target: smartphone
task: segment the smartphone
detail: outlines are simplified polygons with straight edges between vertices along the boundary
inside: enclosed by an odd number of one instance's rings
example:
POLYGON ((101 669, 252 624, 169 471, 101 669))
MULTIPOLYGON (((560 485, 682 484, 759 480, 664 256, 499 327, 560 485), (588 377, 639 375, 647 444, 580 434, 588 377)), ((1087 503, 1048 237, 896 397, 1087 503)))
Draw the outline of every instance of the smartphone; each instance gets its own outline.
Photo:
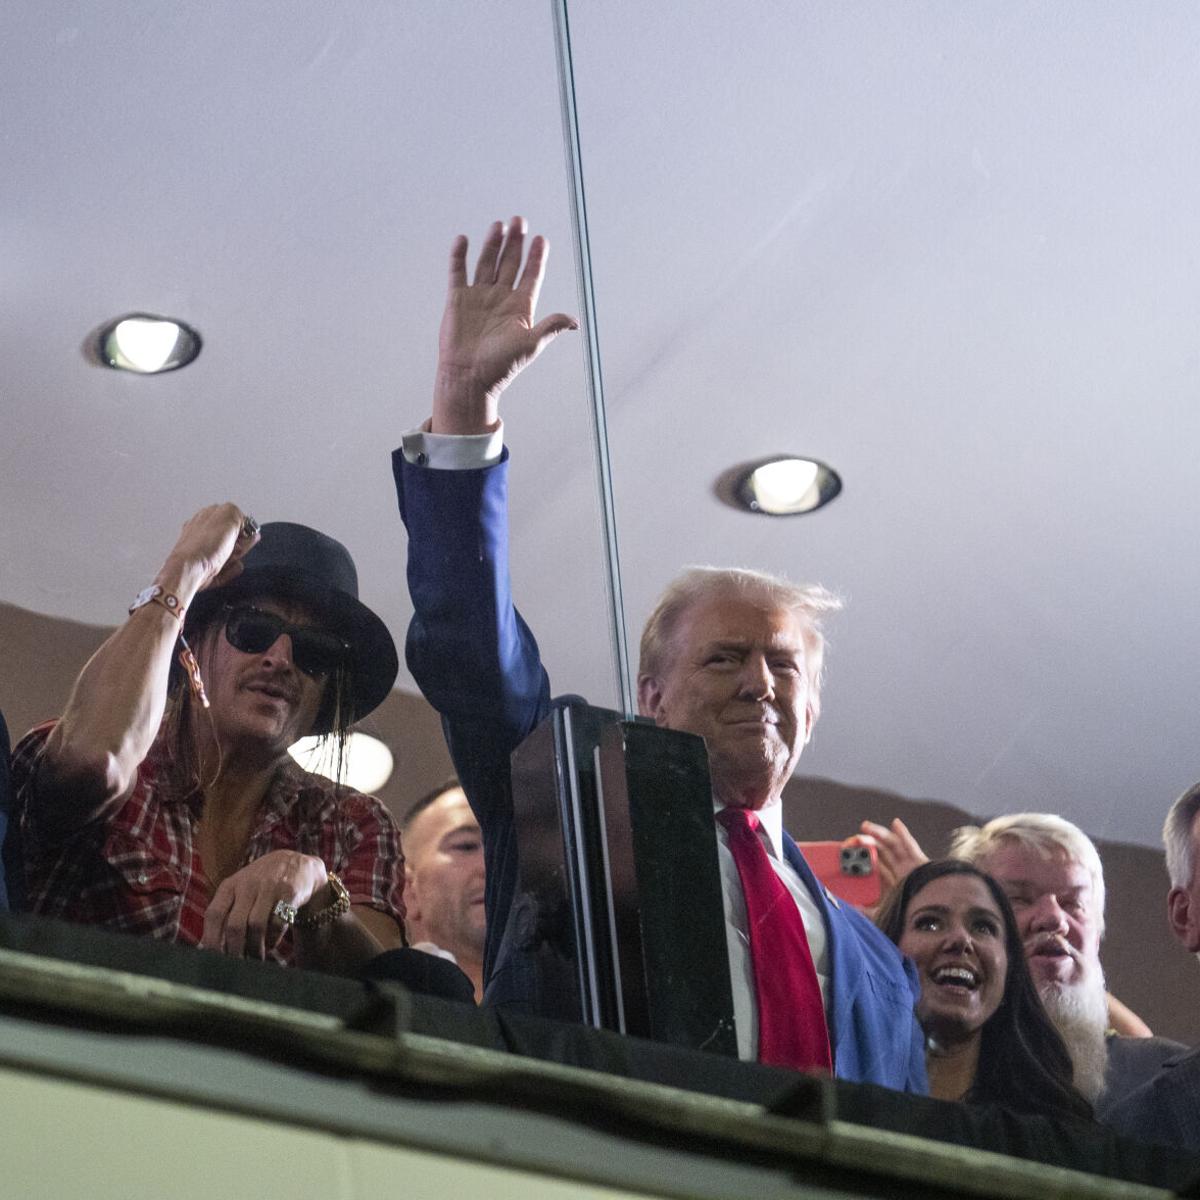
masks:
POLYGON ((881 889, 876 847, 862 843, 856 835, 842 841, 804 842, 798 843, 799 848, 818 879, 833 894, 859 908, 872 908, 880 902, 881 889))

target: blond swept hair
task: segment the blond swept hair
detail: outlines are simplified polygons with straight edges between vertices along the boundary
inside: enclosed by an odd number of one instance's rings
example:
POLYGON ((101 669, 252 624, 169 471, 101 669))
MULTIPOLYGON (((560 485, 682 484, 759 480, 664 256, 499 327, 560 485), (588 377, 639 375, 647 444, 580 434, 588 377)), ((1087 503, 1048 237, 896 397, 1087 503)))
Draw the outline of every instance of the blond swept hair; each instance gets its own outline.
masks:
POLYGON ((729 595, 793 613, 800 618, 810 687, 809 699, 814 722, 819 714, 826 642, 821 621, 825 616, 842 608, 842 600, 820 585, 798 585, 782 577, 750 569, 691 566, 683 570, 665 589, 644 627, 640 644, 639 677, 660 678, 675 650, 674 641, 681 617, 691 607, 720 595, 729 595))
POLYGON ((1105 888, 1101 859, 1094 843, 1077 825, 1055 814, 1026 812, 997 817, 982 826, 966 826, 953 831, 949 856, 964 859, 986 870, 985 861, 993 851, 1014 844, 1034 850, 1045 860, 1064 857, 1085 867, 1091 877, 1101 936, 1104 930, 1105 888))

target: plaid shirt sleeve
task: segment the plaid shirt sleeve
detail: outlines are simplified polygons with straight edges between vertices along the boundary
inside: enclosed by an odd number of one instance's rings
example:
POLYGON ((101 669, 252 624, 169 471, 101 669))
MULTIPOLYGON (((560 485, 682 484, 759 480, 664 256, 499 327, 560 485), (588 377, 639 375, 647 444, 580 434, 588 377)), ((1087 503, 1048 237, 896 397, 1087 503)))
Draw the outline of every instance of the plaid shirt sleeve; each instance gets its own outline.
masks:
POLYGON ((12 755, 10 773, 13 802, 13 820, 18 824, 27 853, 37 846, 37 822, 36 787, 37 773, 47 741, 57 722, 52 720, 37 725, 22 737, 14 749, 12 755))
POLYGON ((340 817, 347 827, 348 836, 343 840, 343 852, 334 868, 349 892, 352 904, 369 906, 387 914, 403 929, 405 914, 403 897, 404 879, 404 859, 401 850, 399 830, 392 815, 377 798, 349 791, 341 796, 340 817))

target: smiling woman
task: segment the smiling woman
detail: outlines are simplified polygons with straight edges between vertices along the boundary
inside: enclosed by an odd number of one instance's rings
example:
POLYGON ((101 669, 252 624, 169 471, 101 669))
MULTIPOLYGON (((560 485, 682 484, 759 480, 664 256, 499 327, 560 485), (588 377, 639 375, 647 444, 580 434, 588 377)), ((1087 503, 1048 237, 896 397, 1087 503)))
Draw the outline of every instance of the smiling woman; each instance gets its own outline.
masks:
POLYGON ((1012 909, 996 881, 965 861, 949 859, 919 865, 894 889, 877 916, 877 924, 915 963, 922 988, 917 1012, 927 1040, 927 1064, 931 1094, 941 1099, 1000 1104, 1017 1112, 1090 1119, 1092 1108, 1072 1084, 1072 1068, 1066 1047, 1044 1011, 1029 973, 1012 909))

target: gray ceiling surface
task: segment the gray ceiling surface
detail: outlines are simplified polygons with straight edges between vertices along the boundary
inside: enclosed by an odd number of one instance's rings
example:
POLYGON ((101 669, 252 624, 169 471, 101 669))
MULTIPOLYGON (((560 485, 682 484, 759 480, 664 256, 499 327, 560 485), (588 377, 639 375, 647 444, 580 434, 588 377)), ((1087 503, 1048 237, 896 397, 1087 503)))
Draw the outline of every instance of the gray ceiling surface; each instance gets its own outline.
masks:
MULTIPOLYGON (((1191 598, 1200 592, 1200 518, 1192 479, 1199 437, 1200 8, 1189 2, 1074 2, 635 3, 589 0, 569 8, 627 626, 633 639, 657 592, 684 562, 738 563, 825 582, 848 601, 833 626, 824 714, 801 770, 986 814, 1025 807, 1060 811, 1099 837, 1153 845, 1169 800, 1200 775, 1190 702, 1199 670, 1191 598), (722 470, 778 449, 817 455, 842 473, 844 495, 813 517, 767 520, 731 511, 712 492, 722 470)), ((401 433, 427 416, 449 239, 519 211, 555 246, 541 311, 577 311, 578 295, 550 2, 318 3, 15 0, 0 7, 0 401, 0 603, 87 624, 115 624, 197 506, 230 497, 261 519, 306 520, 347 542, 358 561, 363 594, 401 640, 410 615, 388 458, 401 433), (199 361, 172 375, 142 379, 96 367, 83 351, 89 330, 132 309, 182 316, 205 336, 199 361)), ((558 341, 506 397, 516 594, 542 643, 556 688, 615 703, 582 338, 558 341)))

